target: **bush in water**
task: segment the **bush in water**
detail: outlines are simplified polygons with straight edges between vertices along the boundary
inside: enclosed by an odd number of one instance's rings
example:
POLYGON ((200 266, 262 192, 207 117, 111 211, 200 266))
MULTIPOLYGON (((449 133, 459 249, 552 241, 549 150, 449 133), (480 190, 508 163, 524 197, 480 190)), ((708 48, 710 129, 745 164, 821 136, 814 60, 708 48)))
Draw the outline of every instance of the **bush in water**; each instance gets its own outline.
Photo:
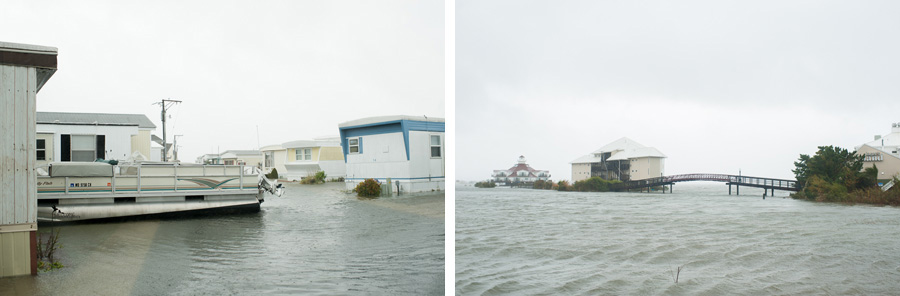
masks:
POLYGON ((381 184, 376 181, 377 180, 371 179, 367 179, 362 182, 360 182, 354 190, 359 197, 376 197, 380 196, 381 192, 381 184))

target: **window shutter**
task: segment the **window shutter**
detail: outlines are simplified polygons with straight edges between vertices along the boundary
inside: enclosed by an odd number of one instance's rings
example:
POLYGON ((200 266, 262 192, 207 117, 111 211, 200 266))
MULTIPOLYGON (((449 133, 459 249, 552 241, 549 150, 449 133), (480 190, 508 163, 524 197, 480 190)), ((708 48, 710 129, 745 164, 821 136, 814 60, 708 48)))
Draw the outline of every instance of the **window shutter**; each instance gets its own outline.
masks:
POLYGON ((96 135, 96 158, 101 159, 106 159, 105 156, 105 135, 96 135))
POLYGON ((360 137, 358 139, 359 150, 358 148, 358 153, 361 154, 363 153, 363 139, 364 138, 360 137))
POLYGON ((66 162, 71 161, 71 135, 67 134, 62 134, 61 137, 61 147, 60 152, 61 150, 61 156, 60 161, 66 162))

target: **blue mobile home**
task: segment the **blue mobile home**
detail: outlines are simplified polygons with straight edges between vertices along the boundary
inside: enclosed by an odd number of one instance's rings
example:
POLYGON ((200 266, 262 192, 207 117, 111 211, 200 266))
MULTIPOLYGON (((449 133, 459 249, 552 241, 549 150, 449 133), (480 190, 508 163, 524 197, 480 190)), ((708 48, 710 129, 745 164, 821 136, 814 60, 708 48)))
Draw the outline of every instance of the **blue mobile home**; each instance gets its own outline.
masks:
POLYGON ((421 116, 385 116, 367 118, 341 123, 339 127, 342 148, 346 165, 346 174, 345 181, 348 189, 353 189, 359 182, 371 178, 383 183, 390 178, 396 191, 396 182, 400 182, 400 193, 445 190, 445 159, 444 138, 445 124, 444 119, 421 116))

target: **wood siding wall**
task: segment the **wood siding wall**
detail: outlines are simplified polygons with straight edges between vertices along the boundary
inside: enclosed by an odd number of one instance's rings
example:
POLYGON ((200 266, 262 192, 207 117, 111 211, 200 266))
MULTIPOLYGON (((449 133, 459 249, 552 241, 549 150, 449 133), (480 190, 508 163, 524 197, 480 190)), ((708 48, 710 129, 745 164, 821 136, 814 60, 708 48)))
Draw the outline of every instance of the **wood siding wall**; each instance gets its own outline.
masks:
POLYGON ((35 127, 36 123, 36 108, 35 104, 36 88, 36 69, 27 67, 0 65, 0 130, 0 177, 0 225, 8 225, 32 223, 36 223, 36 175, 34 171, 36 159, 35 151, 36 139, 35 127))
POLYGON ((32 250, 33 232, 36 228, 37 213, 36 176, 34 169, 36 164, 36 68, 5 65, 0 65, 0 277, 31 274, 35 273, 32 250))

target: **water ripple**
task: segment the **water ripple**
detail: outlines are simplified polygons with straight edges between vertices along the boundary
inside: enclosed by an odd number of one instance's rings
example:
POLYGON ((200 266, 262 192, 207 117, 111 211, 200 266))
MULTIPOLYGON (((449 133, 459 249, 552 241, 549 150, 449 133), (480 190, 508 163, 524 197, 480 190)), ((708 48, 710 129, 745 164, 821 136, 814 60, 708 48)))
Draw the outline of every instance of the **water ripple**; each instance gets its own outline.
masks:
POLYGON ((778 198, 761 199, 752 189, 741 190, 747 195, 729 196, 721 184, 683 187, 674 194, 580 193, 497 188, 492 189, 456 188, 456 294, 463 295, 697 295, 891 294, 900 289, 900 232, 895 230, 900 224, 900 208, 821 204, 778 198), (673 282, 678 266, 682 267, 678 283, 673 282))

